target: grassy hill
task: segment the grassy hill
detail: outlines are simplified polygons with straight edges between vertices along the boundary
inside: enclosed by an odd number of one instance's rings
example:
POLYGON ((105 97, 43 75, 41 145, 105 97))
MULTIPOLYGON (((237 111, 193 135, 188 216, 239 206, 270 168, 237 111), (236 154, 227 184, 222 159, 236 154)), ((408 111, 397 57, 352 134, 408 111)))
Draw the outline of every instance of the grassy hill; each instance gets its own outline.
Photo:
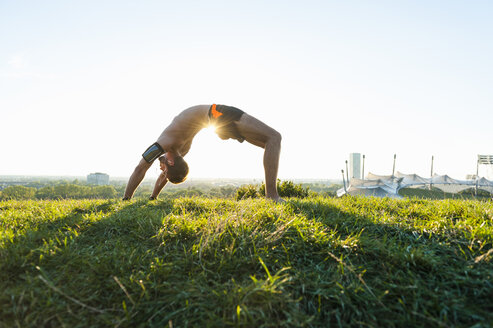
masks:
POLYGON ((493 203, 474 200, 400 200, 349 197, 341 199, 325 198, 290 199, 284 204, 276 204, 260 199, 238 201, 197 198, 151 201, 140 200, 129 202, 93 200, 36 201, 0 201, 0 327, 84 327, 97 326, 120 327, 337 327, 341 326, 370 327, 414 326, 435 327, 467 326, 484 327, 493 326, 493 203))

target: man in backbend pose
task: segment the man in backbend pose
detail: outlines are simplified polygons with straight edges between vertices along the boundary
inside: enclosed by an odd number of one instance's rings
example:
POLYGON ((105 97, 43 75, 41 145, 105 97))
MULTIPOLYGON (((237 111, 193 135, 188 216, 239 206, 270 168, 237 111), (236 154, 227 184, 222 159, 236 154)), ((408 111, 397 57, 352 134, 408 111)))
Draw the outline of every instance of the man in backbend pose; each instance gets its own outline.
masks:
POLYGON ((162 172, 158 178, 150 199, 155 199, 168 181, 176 184, 184 181, 188 173, 188 166, 183 157, 188 153, 193 139, 200 130, 211 124, 216 125, 216 132, 221 139, 225 140, 231 138, 241 142, 246 141, 264 149, 263 163, 265 172, 266 198, 278 201, 284 201, 279 197, 276 185, 281 143, 281 137, 280 133, 253 117, 234 107, 212 104, 214 105, 200 105, 188 108, 175 117, 169 126, 164 130, 155 143, 143 153, 142 158, 129 179, 123 199, 128 200, 133 196, 134 192, 143 179, 147 171, 155 160, 159 158, 162 172))

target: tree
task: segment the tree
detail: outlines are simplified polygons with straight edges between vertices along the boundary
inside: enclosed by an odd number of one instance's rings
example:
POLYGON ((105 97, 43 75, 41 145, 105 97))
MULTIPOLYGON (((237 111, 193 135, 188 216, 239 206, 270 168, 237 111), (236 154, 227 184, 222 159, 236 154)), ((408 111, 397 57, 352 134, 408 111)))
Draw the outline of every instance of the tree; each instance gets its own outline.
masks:
POLYGON ((32 199, 35 197, 36 189, 31 187, 19 186, 7 186, 2 192, 2 198, 5 199, 14 199, 18 200, 23 199, 32 199))
MULTIPOLYGON (((305 198, 309 196, 310 192, 308 188, 303 188, 302 184, 295 184, 291 181, 283 181, 277 180, 277 189, 280 197, 288 197, 305 198)), ((263 182, 261 186, 250 185, 244 185, 237 189, 236 196, 235 198, 238 200, 248 198, 257 198, 265 196, 265 184, 263 182)))
POLYGON ((35 194, 36 199, 50 199, 54 198, 54 188, 51 186, 46 186, 37 190, 36 195, 35 194))
POLYGON ((117 194, 117 192, 113 186, 99 186, 92 188, 93 199, 94 198, 98 198, 109 199, 116 198, 117 194))

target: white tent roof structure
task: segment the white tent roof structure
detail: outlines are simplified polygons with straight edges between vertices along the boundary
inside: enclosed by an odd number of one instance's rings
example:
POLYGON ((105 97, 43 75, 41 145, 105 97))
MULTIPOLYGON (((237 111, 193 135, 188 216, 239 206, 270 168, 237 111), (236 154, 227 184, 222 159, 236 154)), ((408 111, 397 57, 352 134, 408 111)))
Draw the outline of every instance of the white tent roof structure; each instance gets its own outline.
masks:
POLYGON ((337 196, 340 197, 345 194, 356 195, 363 195, 379 197, 384 197, 401 198, 398 194, 399 184, 402 178, 380 176, 372 175, 372 179, 367 179, 365 180, 353 178, 350 184, 346 189, 342 188, 337 191, 337 196))
POLYGON ((386 175, 377 175, 369 172, 365 180, 352 178, 348 186, 344 187, 337 191, 337 196, 340 197, 346 194, 353 195, 363 195, 381 197, 401 198, 398 193, 401 188, 424 188, 431 185, 445 192, 453 193, 457 193, 464 190, 472 188, 476 188, 493 193, 493 182, 484 178, 473 180, 460 180, 454 179, 446 175, 440 175, 436 174, 431 178, 424 178, 416 174, 405 174, 398 171, 395 176, 386 175))
POLYGON ((492 193, 493 193, 493 181, 491 181, 483 177, 477 181, 478 187, 478 189, 484 190, 489 192, 492 193))
POLYGON ((433 186, 440 189, 445 192, 453 193, 457 193, 466 189, 475 188, 476 182, 475 180, 457 180, 452 178, 447 175, 439 175, 435 174, 431 179, 431 182, 433 186))
POLYGON ((420 186, 422 186, 428 184, 429 186, 430 182, 430 179, 424 178, 416 174, 406 174, 399 172, 397 172, 396 176, 399 177, 403 178, 402 182, 401 183, 401 188, 420 186))

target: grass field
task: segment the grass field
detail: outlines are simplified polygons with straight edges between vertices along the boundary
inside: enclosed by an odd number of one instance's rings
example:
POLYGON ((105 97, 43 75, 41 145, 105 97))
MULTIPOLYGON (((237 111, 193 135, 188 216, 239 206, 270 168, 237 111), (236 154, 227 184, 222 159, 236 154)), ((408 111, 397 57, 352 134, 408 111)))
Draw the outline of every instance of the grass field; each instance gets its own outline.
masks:
POLYGON ((343 199, 325 198, 290 199, 283 205, 257 199, 240 201, 196 198, 154 201, 138 200, 130 202, 89 200, 37 201, 0 201, 0 327, 341 327, 493 327, 493 202, 468 200, 398 200, 348 197, 343 199))

